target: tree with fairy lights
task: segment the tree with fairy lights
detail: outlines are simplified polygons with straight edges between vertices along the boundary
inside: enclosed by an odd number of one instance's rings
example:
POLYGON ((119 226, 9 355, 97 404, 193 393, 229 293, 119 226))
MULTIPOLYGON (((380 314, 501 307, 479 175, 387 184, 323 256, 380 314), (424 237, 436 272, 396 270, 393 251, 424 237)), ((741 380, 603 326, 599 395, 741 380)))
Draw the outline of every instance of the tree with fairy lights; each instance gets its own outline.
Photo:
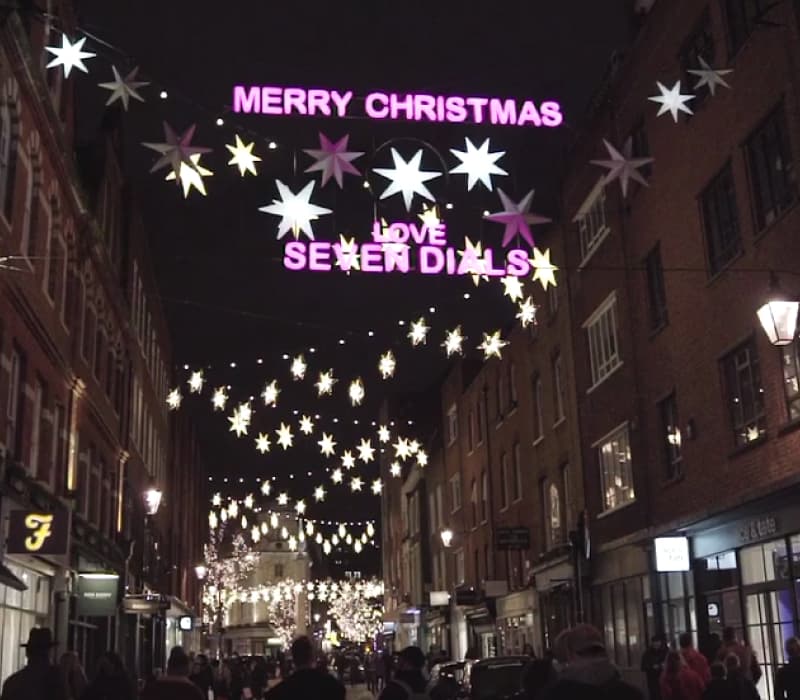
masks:
POLYGON ((341 585, 335 595, 329 597, 329 614, 337 625, 343 639, 355 642, 363 642, 373 639, 382 630, 383 612, 382 598, 372 593, 382 588, 363 584, 352 585, 346 583, 341 585))

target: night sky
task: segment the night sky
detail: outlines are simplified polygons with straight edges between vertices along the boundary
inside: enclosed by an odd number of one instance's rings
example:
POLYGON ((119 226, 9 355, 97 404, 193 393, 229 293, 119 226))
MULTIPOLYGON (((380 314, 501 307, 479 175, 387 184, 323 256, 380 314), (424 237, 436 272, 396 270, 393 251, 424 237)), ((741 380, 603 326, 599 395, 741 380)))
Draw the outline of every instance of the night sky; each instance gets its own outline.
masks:
MULTIPOLYGON (((312 162, 300 149, 317 147, 318 130, 335 139, 350 133, 350 149, 368 152, 355 163, 360 169, 391 166, 388 148, 375 149, 390 139, 423 139, 456 164, 448 148, 463 149, 465 135, 478 143, 490 136, 493 150, 508 151, 500 163, 511 175, 494 181, 516 200, 535 187, 534 211, 557 219, 558 159, 574 136, 584 108, 613 51, 623 47, 631 29, 624 0, 597 2, 582 0, 498 2, 274 2, 235 0, 227 3, 180 0, 84 0, 79 6, 81 28, 108 43, 88 65, 90 76, 79 75, 79 128, 83 140, 97 135, 107 94, 95 85, 111 78, 110 61, 123 71, 139 64, 142 78, 154 83, 124 117, 126 179, 138 193, 151 239, 163 303, 171 329, 177 379, 185 381, 184 363, 204 368, 212 385, 231 384, 233 400, 255 396, 256 417, 248 437, 235 440, 222 413, 212 414, 209 390, 184 402, 202 430, 210 470, 215 479, 244 477, 255 488, 255 479, 273 475, 295 496, 311 501, 313 485, 324 484, 330 495, 327 503, 310 507, 312 517, 376 517, 379 499, 368 495, 352 498, 348 487, 333 486, 323 467, 340 462, 320 458, 315 439, 296 437, 303 448, 261 456, 254 450, 253 433, 291 419, 297 433, 293 410, 322 416, 326 429, 335 428, 339 453, 362 436, 376 437, 369 425, 384 394, 425 389, 448 369, 440 344, 446 328, 462 323, 473 352, 483 330, 505 327, 515 313, 497 283, 474 288, 469 278, 287 272, 281 264, 282 244, 276 241, 278 218, 258 211, 277 196, 274 181, 278 177, 295 191, 315 177, 314 202, 335 211, 313 223, 318 240, 334 240, 342 232, 367 240, 374 210, 373 198, 360 179, 347 175, 343 192, 332 181, 320 192, 319 177, 302 172, 312 162), (567 125, 557 130, 465 125, 415 125, 407 123, 228 114, 236 83, 352 89, 358 95, 373 90, 485 95, 561 101, 567 125), (208 198, 192 193, 188 200, 160 174, 147 173, 155 158, 139 142, 163 140, 162 119, 181 130, 196 122, 195 144, 214 148, 201 162, 215 172, 207 181, 208 198), (334 398, 317 399, 312 380, 292 384, 283 354, 305 353, 311 375, 332 367, 340 381, 334 398), (224 147, 236 133, 256 142, 255 151, 263 158, 258 177, 239 178, 224 147), (424 311, 433 329, 426 349, 413 350, 397 320, 414 318, 424 311), (393 347, 399 362, 395 381, 382 382, 376 368, 379 353, 393 347), (355 375, 364 377, 368 400, 363 408, 352 409, 346 399, 346 385, 355 375), (257 398, 266 380, 276 378, 283 390, 277 409, 265 409, 257 398), (170 93, 167 101, 157 98, 162 87, 170 93)), ((450 241, 458 244, 464 234, 498 245, 503 226, 481 221, 482 211, 499 211, 499 198, 478 186, 468 195, 463 175, 431 183, 438 200, 455 205, 446 215, 450 241)), ((380 215, 402 219, 402 199, 397 195, 381 206, 380 215)), ((410 140, 397 145, 408 158, 420 144, 410 140)), ((429 149, 422 160, 426 170, 438 165, 429 149)), ((369 481, 378 473, 374 464, 361 470, 369 481)), ((369 178, 381 192, 387 181, 375 175, 369 178)))

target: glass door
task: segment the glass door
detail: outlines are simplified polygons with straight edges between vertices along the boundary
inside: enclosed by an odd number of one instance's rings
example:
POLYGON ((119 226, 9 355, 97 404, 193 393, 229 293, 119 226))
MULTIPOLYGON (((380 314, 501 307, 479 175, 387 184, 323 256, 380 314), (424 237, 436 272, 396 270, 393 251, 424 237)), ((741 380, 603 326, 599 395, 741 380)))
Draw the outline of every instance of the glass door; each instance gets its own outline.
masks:
POLYGON ((762 668, 762 675, 757 687, 762 698, 766 700, 774 700, 774 672, 784 661, 784 649, 786 640, 793 635, 793 619, 794 611, 791 591, 787 589, 753 593, 746 596, 746 636, 762 668))

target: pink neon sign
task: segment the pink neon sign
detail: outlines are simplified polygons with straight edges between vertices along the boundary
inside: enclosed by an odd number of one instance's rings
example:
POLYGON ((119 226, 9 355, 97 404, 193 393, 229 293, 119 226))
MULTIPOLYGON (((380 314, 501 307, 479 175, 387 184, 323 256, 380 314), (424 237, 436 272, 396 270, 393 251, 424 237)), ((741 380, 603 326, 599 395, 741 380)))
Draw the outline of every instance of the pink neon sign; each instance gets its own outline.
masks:
POLYGON ((233 112, 288 116, 292 115, 336 117, 363 116, 378 120, 388 119, 397 120, 460 123, 467 122, 480 124, 543 127, 558 127, 564 122, 560 102, 550 100, 539 102, 507 98, 452 95, 448 96, 417 93, 391 93, 379 91, 369 93, 363 100, 363 115, 353 114, 354 94, 352 90, 341 91, 317 88, 236 85, 233 90, 233 112))
POLYGON ((498 277, 509 275, 521 277, 529 274, 532 268, 527 252, 522 249, 511 249, 506 251, 504 260, 495 261, 493 250, 487 249, 479 253, 468 246, 465 250, 459 250, 447 245, 446 228, 444 222, 435 225, 398 222, 385 225, 375 221, 372 230, 372 241, 359 244, 345 245, 323 241, 289 241, 284 248, 284 266, 290 270, 332 271, 336 265, 345 272, 355 269, 368 273, 410 272, 416 271, 422 274, 470 275, 483 275, 498 277))

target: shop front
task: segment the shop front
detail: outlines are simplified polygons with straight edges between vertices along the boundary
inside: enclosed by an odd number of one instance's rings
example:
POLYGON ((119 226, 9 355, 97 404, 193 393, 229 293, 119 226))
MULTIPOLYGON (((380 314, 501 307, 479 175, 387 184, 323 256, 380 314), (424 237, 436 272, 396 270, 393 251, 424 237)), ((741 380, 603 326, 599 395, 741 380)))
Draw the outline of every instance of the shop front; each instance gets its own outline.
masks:
POLYGON ((188 652, 192 651, 197 652, 202 651, 200 647, 200 629, 196 624, 197 619, 193 610, 187 605, 175 597, 170 597, 170 606, 166 613, 166 648, 167 654, 174 646, 181 646, 188 652))
POLYGON ((554 641, 560 632, 570 627, 577 621, 575 612, 577 603, 576 596, 574 567, 565 556, 533 571, 538 601, 540 624, 540 638, 537 642, 541 648, 537 648, 537 653, 553 648, 554 641))
MULTIPOLYGON (((449 655, 451 654, 450 647, 450 642, 449 607, 433 607, 426 611, 424 616, 426 633, 428 644, 427 650, 431 653, 436 653, 443 650, 449 655)), ((447 601, 449 604, 449 596, 447 601)))
POLYGON ((537 615, 535 603, 535 594, 531 588, 511 593, 497 599, 497 630, 499 653, 503 655, 514 655, 523 653, 525 646, 530 645, 540 656, 541 650, 535 627, 535 620, 537 615))
POLYGON ((481 603, 464 609, 467 626, 469 644, 467 654, 467 658, 487 658, 497 656, 498 652, 496 621, 495 599, 488 599, 481 603))

